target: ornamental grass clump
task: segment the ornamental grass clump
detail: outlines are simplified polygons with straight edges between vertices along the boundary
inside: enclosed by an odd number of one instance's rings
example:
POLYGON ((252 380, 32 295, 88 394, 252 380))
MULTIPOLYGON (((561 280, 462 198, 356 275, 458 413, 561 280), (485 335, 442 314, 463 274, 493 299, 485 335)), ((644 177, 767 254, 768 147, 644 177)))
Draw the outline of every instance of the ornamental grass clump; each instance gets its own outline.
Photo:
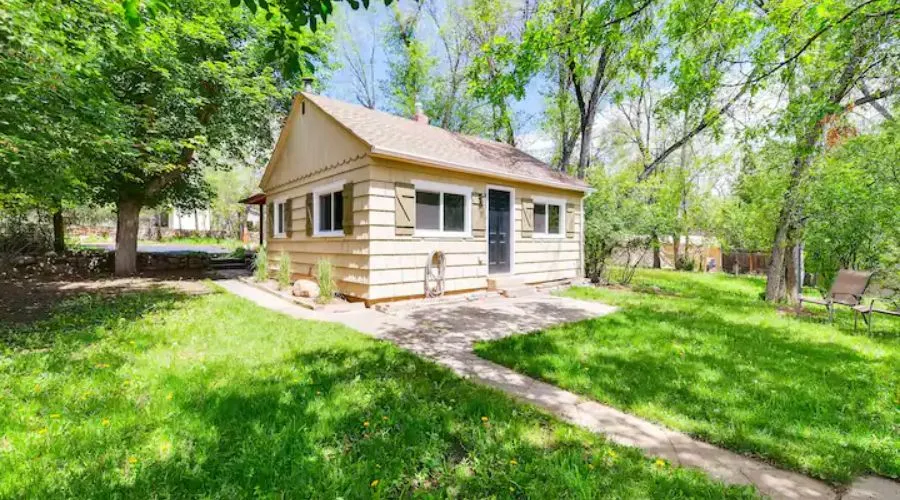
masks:
POLYGON ((326 259, 320 259, 317 263, 317 278, 320 291, 318 299, 317 297, 318 302, 325 304, 330 302, 333 299, 335 291, 335 285, 333 279, 333 267, 330 261, 326 259))
POLYGON ((278 289, 281 290, 291 287, 291 263, 289 255, 286 252, 282 251, 279 257, 279 260, 276 278, 277 279, 278 289))
POLYGON ((269 277, 268 260, 267 251, 265 246, 260 246, 254 258, 254 276, 257 282, 265 282, 269 277))

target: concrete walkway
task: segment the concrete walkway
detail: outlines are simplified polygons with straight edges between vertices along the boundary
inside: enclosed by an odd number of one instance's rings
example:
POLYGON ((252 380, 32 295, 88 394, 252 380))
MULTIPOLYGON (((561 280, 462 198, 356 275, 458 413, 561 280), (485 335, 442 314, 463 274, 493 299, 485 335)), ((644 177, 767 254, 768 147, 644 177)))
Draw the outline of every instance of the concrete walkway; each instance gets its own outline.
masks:
POLYGON ((311 311, 238 281, 230 280, 217 282, 231 292, 263 306, 297 318, 338 322, 360 331, 389 341, 450 368, 460 375, 501 390, 521 400, 543 408, 567 421, 604 435, 613 442, 642 449, 649 455, 664 458, 676 465, 698 468, 715 478, 730 484, 752 484, 762 493, 774 498, 797 499, 900 499, 900 484, 876 477, 860 478, 846 493, 840 494, 823 482, 730 452, 551 385, 536 380, 476 356, 472 351, 473 342, 542 329, 555 324, 577 321, 614 312, 615 308, 598 303, 543 295, 509 299, 493 296, 467 301, 427 303, 423 301, 388 308, 386 313, 368 309, 336 314, 311 311))

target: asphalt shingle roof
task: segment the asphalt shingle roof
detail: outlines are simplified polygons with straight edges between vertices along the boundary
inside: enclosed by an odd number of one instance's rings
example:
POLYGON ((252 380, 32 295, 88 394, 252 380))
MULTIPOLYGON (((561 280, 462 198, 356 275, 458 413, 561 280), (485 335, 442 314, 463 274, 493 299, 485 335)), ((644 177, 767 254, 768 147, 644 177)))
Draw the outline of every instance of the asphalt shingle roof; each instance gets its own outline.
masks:
POLYGON ((551 169, 547 164, 520 150, 507 144, 456 133, 409 119, 357 105, 318 95, 303 93, 303 97, 317 106, 370 146, 373 153, 406 160, 489 175, 515 179, 526 182, 551 185, 585 191, 589 187, 584 181, 568 174, 551 169))

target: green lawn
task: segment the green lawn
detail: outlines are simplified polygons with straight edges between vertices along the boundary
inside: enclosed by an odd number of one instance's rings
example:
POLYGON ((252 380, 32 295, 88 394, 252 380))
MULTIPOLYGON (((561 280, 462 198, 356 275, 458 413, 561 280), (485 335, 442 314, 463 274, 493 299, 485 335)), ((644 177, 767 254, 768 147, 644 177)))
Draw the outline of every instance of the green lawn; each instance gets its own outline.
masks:
POLYGON ((753 497, 752 489, 727 488, 696 471, 674 468, 554 419, 387 344, 336 325, 297 321, 223 293, 188 297, 158 290, 104 299, 87 296, 67 304, 45 322, 15 329, 0 325, 0 497, 187 497, 355 498, 408 496, 636 498, 753 497))
POLYGON ((564 293, 570 297, 601 301, 622 307, 620 311, 606 317, 475 346, 479 355, 562 387, 737 451, 760 456, 777 464, 841 484, 868 472, 898 478, 900 471, 900 321, 879 317, 872 338, 853 332, 851 311, 840 310, 836 327, 826 323, 823 308, 812 318, 801 318, 777 310, 759 299, 765 281, 755 278, 737 278, 726 275, 645 270, 636 275, 633 289, 573 288, 564 293))

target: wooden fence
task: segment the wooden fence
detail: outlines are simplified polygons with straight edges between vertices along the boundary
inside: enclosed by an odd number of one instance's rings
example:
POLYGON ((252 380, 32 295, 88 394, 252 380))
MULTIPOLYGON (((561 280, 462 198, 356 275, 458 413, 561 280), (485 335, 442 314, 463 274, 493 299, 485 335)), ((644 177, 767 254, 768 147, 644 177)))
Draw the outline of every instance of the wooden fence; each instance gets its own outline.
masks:
POLYGON ((767 270, 772 256, 767 252, 752 252, 740 250, 722 253, 722 271, 737 274, 764 274, 767 270))

